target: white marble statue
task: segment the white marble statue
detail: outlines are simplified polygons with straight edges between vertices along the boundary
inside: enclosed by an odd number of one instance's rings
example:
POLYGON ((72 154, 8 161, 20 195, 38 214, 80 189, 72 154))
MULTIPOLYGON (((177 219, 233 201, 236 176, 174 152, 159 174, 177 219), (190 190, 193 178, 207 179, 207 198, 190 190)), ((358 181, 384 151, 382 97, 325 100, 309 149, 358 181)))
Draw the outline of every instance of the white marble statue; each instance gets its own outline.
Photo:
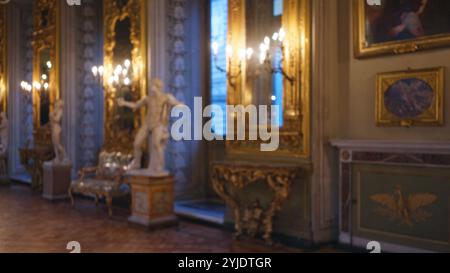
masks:
POLYGON ((54 164, 59 165, 68 163, 68 160, 66 156, 66 152, 61 142, 61 137, 62 129, 61 124, 63 113, 64 102, 61 100, 55 101, 54 109, 50 115, 51 133, 52 141, 54 149, 55 154, 55 158, 53 161, 54 164))
POLYGON ((165 151, 169 135, 168 127, 169 123, 169 117, 172 107, 183 104, 170 94, 166 94, 163 90, 163 82, 156 78, 152 82, 150 94, 137 102, 127 102, 122 99, 118 99, 118 105, 122 107, 127 107, 136 111, 143 107, 147 107, 147 113, 137 134, 133 145, 134 151, 134 158, 129 167, 130 173, 137 173, 153 177, 162 177, 170 174, 165 168, 165 151), (141 170, 141 161, 143 152, 142 148, 149 136, 150 134, 150 145, 149 149, 150 155, 150 163, 146 170, 141 170))
POLYGON ((8 151, 9 137, 9 122, 8 120, 5 112, 1 112, 3 113, 0 113, 0 117, 1 121, 0 122, 0 156, 6 156, 8 151))

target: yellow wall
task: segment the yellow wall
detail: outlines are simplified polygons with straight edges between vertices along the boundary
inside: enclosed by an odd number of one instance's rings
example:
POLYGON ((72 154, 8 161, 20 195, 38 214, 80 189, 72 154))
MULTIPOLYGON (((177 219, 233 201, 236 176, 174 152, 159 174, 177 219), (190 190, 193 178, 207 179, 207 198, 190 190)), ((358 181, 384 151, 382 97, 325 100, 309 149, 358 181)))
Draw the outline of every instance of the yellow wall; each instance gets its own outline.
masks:
POLYGON ((383 56, 367 59, 355 59, 353 53, 353 42, 351 14, 352 0, 339 0, 338 17, 339 22, 338 37, 339 46, 338 55, 339 92, 338 96, 339 110, 334 107, 338 112, 342 111, 339 123, 335 137, 356 139, 421 140, 450 140, 450 134, 450 96, 449 92, 450 82, 450 48, 393 56, 383 56), (376 73, 383 72, 405 70, 409 68, 415 69, 435 67, 445 66, 446 70, 445 123, 445 127, 436 127, 426 128, 422 127, 406 128, 381 128, 375 126, 375 89, 376 73))

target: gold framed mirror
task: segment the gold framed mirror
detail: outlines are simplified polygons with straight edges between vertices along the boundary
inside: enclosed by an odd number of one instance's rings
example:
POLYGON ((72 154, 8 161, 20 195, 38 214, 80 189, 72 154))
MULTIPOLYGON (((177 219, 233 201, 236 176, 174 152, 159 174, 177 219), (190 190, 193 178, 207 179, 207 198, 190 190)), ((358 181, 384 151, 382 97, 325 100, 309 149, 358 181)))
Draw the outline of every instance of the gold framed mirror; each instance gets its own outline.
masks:
POLYGON ((8 75, 7 70, 7 28, 6 5, 0 5, 0 112, 3 112, 7 113, 8 98, 7 89, 7 79, 8 75))
POLYGON ((117 99, 122 98, 128 101, 137 101, 146 95, 147 56, 146 53, 146 0, 111 0, 109 1, 104 1, 104 24, 105 28, 104 35, 104 73, 105 107, 104 112, 105 134, 105 141, 104 148, 107 150, 128 152, 132 150, 132 145, 136 131, 145 112, 142 110, 141 115, 135 115, 132 110, 117 106, 117 99))
POLYGON ((60 98, 59 81, 59 42, 60 44, 59 15, 60 1, 56 0, 39 0, 34 2, 33 11, 34 21, 33 44, 33 91, 32 91, 34 111, 35 143, 51 141, 47 133, 42 132, 47 126, 49 122, 49 116, 52 110, 55 101, 60 98))
POLYGON ((32 190, 42 192, 43 182, 43 163, 53 159, 55 155, 52 143, 50 119, 50 114, 53 110, 53 105, 60 97, 59 65, 60 51, 60 4, 63 3, 59 0, 35 0, 33 3, 33 16, 34 30, 32 36, 33 60, 33 77, 32 82, 28 91, 32 93, 33 108, 34 140, 32 147, 27 143, 26 147, 19 149, 20 155, 20 162, 31 176, 32 184, 32 190))
MULTIPOLYGON (((278 150, 270 154, 280 156, 293 156, 307 158, 310 154, 310 73, 311 51, 310 47, 311 33, 311 9, 309 0, 229 0, 229 13, 228 44, 233 48, 232 59, 228 66, 229 74, 241 76, 232 85, 228 84, 228 105, 278 105, 281 109, 275 117, 277 121, 271 123, 279 127, 280 135, 278 150), (251 59, 248 53, 250 47, 256 56, 251 59)), ((227 141, 227 149, 232 153, 246 153, 250 154, 259 153, 261 141, 249 141, 247 136, 245 141, 239 140, 227 141)), ((245 126, 248 134, 250 126, 245 126)))

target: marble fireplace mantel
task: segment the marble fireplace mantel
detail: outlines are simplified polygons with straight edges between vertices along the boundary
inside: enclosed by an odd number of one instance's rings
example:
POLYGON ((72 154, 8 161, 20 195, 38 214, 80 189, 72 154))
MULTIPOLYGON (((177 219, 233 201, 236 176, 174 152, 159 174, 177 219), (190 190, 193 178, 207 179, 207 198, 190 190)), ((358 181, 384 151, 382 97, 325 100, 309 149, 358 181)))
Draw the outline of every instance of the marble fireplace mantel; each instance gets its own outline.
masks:
POLYGON ((331 146, 338 148, 341 150, 375 152, 403 153, 407 152, 410 153, 441 154, 450 154, 450 142, 440 141, 403 141, 381 140, 352 140, 338 139, 334 139, 330 141, 331 146))

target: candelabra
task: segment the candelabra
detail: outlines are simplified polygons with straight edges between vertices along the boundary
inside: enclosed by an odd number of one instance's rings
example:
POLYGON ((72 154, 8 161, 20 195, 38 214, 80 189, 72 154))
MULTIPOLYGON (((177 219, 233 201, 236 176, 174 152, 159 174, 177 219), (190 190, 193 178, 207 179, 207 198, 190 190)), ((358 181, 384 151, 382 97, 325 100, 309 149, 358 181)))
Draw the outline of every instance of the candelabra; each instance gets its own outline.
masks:
MULTIPOLYGON (((21 89, 26 92, 30 93, 34 90, 39 92, 46 91, 50 88, 49 81, 49 76, 46 74, 42 74, 39 81, 35 81, 31 84, 26 81, 22 81, 21 84, 21 89)), ((49 72, 52 67, 52 63, 49 61, 47 61, 46 64, 49 72)))
MULTIPOLYGON (((271 44, 271 40, 267 35, 259 47, 259 63, 272 74, 281 74, 292 86, 297 78, 289 74, 283 66, 284 60, 285 62, 284 56, 290 52, 287 43, 285 42, 286 36, 286 31, 282 28, 278 32, 275 32, 272 36, 275 46, 275 51, 279 50, 281 53, 281 57, 277 61, 275 53, 275 61, 273 61, 274 57, 270 54, 271 44)), ((219 46, 217 42, 213 42, 211 46, 214 57, 214 65, 217 70, 226 74, 229 85, 234 89, 236 86, 236 79, 242 75, 242 64, 245 59, 250 60, 254 54, 254 50, 252 48, 240 49, 238 53, 239 61, 237 67, 233 66, 233 49, 231 45, 227 45, 226 50, 228 69, 221 67, 218 63, 219 46), (236 69, 238 73, 233 73, 236 69)), ((257 67, 255 71, 259 71, 257 67)))
POLYGON ((264 65, 271 74, 276 74, 280 73, 292 86, 296 80, 294 76, 288 74, 283 65, 284 61, 284 56, 289 53, 289 50, 286 41, 285 43, 286 33, 282 27, 279 32, 275 32, 272 36, 272 40, 276 43, 275 50, 276 53, 278 49, 281 54, 281 56, 278 61, 275 53, 275 57, 271 57, 270 51, 271 41, 269 37, 265 36, 263 43, 260 44, 260 53, 259 60, 262 65, 264 65), (275 58, 275 62, 271 61, 275 58))
MULTIPOLYGON (((130 86, 132 83, 130 76, 132 73, 131 61, 127 59, 123 63, 123 65, 117 65, 114 70, 111 76, 108 78, 107 83, 110 86, 116 88, 114 89, 119 89, 125 86, 130 86)), ((105 74, 105 68, 102 66, 92 66, 92 72, 94 77, 99 85, 104 86, 105 82, 104 76, 105 74)))
POLYGON ((214 64, 216 69, 221 72, 226 74, 227 80, 229 85, 235 90, 236 84, 236 80, 241 76, 242 72, 242 63, 246 56, 249 60, 253 54, 253 49, 249 48, 246 50, 242 50, 244 49, 239 50, 239 63, 235 66, 233 63, 233 48, 231 45, 227 45, 226 50, 228 69, 222 67, 218 64, 218 60, 219 46, 217 42, 213 42, 212 47, 214 58, 214 64), (237 73, 233 73, 236 69, 237 73))

